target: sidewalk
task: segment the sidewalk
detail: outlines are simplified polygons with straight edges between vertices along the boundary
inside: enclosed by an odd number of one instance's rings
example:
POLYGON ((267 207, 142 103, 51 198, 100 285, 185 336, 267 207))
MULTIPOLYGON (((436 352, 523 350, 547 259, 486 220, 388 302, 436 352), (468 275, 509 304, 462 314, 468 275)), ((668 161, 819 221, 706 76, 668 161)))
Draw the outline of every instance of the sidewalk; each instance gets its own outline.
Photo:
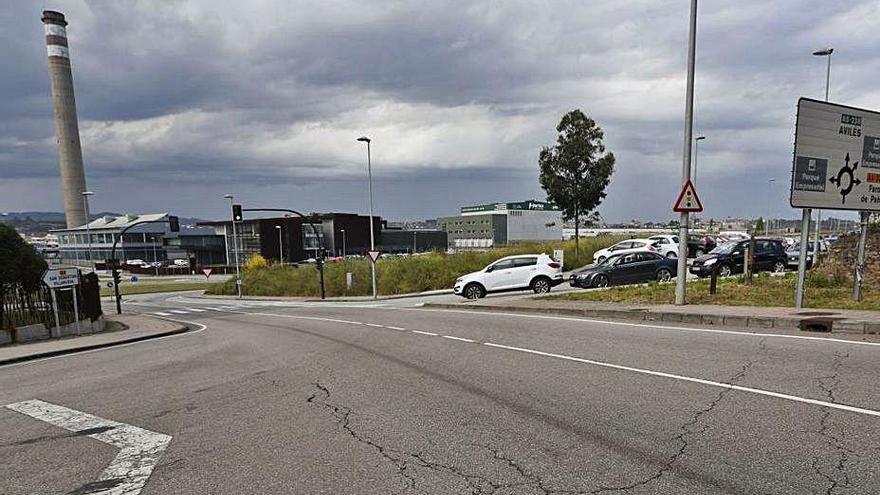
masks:
POLYGON ((83 336, 44 340, 31 343, 18 344, 0 347, 0 366, 13 363, 106 347, 185 332, 189 329, 184 324, 151 317, 135 315, 113 315, 105 317, 108 328, 114 328, 104 332, 83 336))
POLYGON ((797 310, 793 308, 707 305, 643 305, 579 301, 551 301, 532 298, 521 298, 499 302, 487 300, 470 301, 463 304, 442 304, 426 303, 425 307, 452 309, 465 309, 550 314, 596 318, 667 322, 760 329, 810 330, 808 331, 865 334, 880 334, 880 312, 870 311, 826 309, 807 309, 797 310))

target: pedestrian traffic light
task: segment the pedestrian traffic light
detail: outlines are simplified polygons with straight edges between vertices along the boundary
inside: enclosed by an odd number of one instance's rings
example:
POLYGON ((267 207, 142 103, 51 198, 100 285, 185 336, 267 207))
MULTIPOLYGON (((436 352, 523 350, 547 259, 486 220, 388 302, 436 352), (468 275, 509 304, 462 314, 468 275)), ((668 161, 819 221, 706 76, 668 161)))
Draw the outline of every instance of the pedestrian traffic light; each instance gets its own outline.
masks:
POLYGON ((239 204, 233 204, 233 221, 240 221, 243 219, 242 210, 242 206, 239 204))
POLYGON ((169 215, 168 217, 168 221, 171 233, 172 232, 179 232, 180 230, 179 219, 177 216, 169 215))

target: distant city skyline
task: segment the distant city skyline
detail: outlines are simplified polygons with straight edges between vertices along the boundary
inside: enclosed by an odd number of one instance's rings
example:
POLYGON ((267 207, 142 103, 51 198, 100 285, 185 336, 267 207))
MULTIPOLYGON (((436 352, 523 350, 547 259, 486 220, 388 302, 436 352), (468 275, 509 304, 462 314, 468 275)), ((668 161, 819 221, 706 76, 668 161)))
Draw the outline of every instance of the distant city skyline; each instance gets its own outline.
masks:
MULTIPOLYGON (((291 207, 308 211, 367 212, 366 151, 355 138, 371 136, 376 214, 391 220, 429 219, 456 213, 460 205, 546 198, 538 184, 537 152, 555 139, 555 127, 564 112, 579 107, 605 128, 607 147, 617 155, 617 167, 600 212, 607 221, 670 220, 680 176, 688 6, 645 0, 617 3, 558 1, 550 8, 531 2, 376 3, 365 9, 362 2, 188 2, 184 4, 117 4, 113 2, 59 0, 49 3, 15 2, 0 9, 5 77, 0 84, 0 171, 0 211, 62 211, 61 195, 41 10, 53 8, 66 14, 84 158, 91 210, 133 212, 168 211, 208 219, 227 215, 226 192, 248 205, 291 207)), ((874 48, 873 25, 880 12, 877 2, 855 1, 844 4, 791 1, 701 5, 699 13, 695 132, 707 138, 700 143, 698 189, 709 217, 798 217, 787 203, 797 97, 824 97, 825 61, 811 52, 828 45, 835 48, 831 82, 831 101, 880 110, 880 94, 873 77, 880 56, 874 48)), ((854 214, 824 212, 844 219, 854 214)))

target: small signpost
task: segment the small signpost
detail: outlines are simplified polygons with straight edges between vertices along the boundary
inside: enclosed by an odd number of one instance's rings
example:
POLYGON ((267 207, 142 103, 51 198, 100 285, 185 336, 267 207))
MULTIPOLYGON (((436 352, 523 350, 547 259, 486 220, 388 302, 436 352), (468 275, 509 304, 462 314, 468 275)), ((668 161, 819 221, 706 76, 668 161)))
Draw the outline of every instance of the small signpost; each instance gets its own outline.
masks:
POLYGON ((56 325, 53 337, 60 337, 60 320, 59 316, 56 292, 57 289, 71 289, 73 294, 74 313, 77 330, 77 335, 81 335, 78 306, 76 287, 79 283, 79 270, 75 268, 67 267, 61 268, 52 268, 45 271, 41 280, 50 290, 52 301, 52 307, 56 325))
POLYGON ((206 278, 207 281, 209 279, 212 272, 212 269, 210 268, 203 268, 202 271, 206 278))
POLYGON ((703 207, 695 188, 692 182, 689 179, 684 185, 673 208, 673 211, 681 213, 687 212, 690 213, 699 213, 703 211, 703 207))
POLYGON ((375 264, 380 256, 381 252, 377 250, 372 250, 374 251, 368 251, 368 255, 372 262, 375 264))

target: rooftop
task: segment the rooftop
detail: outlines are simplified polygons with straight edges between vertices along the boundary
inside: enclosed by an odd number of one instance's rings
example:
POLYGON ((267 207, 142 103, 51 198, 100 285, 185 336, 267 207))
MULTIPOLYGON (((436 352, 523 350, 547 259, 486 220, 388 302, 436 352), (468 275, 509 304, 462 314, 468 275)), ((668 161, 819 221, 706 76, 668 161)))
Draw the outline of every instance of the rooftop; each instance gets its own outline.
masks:
POLYGON ((85 225, 67 229, 59 229, 53 230, 50 232, 66 232, 92 230, 120 230, 139 222, 153 222, 165 219, 169 213, 155 213, 153 214, 144 214, 136 215, 128 214, 120 216, 106 216, 100 217, 92 221, 85 225))

